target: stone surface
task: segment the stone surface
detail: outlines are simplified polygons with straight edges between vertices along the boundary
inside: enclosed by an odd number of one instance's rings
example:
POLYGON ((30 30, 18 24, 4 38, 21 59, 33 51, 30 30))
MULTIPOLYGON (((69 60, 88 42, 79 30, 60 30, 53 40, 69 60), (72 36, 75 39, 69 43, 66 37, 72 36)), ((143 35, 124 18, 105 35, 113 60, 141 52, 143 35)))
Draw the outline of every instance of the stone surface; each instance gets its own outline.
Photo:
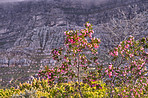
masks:
POLYGON ((101 44, 99 50, 98 49, 99 55, 100 63, 105 64, 104 65, 111 61, 108 55, 109 50, 116 46, 119 42, 124 40, 129 35, 133 35, 137 39, 148 36, 147 30, 148 30, 148 0, 36 0, 32 1, 28 0, 27 1, 11 3, 0 3, 0 65, 1 69, 0 78, 1 86, 9 84, 8 82, 21 79, 19 80, 24 81, 29 79, 29 73, 37 73, 39 68, 44 67, 41 65, 55 65, 56 62, 51 59, 49 53, 51 49, 56 48, 63 46, 64 42, 64 31, 69 30, 83 29, 84 28, 83 24, 88 21, 94 25, 93 27, 95 32, 93 36, 101 39, 101 44), (124 19, 123 14, 119 10, 119 9, 124 11, 125 15, 128 19, 124 19), (136 12, 137 14, 133 13, 136 12), (34 66, 27 66, 32 65, 34 66))
POLYGON ((106 53, 115 46, 132 32, 137 38, 140 38, 147 35, 146 31, 148 26, 147 22, 147 18, 148 14, 142 14, 137 20, 138 14, 137 16, 133 13, 135 12, 139 13, 144 11, 147 12, 148 6, 148 2, 144 0, 107 0, 103 2, 102 1, 92 0, 85 1, 81 0, 72 1, 66 0, 40 0, 36 1, 32 1, 11 3, 1 4, 0 9, 0 55, 2 59, 1 65, 8 65, 5 63, 10 63, 10 65, 22 65, 20 64, 26 65, 31 62, 41 62, 40 60, 48 55, 51 49, 56 48, 63 46, 64 42, 64 31, 69 30, 73 30, 80 29, 84 28, 83 24, 88 21, 94 25, 93 27, 95 32, 93 36, 97 37, 101 39, 101 45, 98 51, 101 55, 104 55, 104 51, 106 53), (129 27, 125 27, 126 21, 115 21, 119 23, 115 24, 114 21, 109 21, 113 18, 123 19, 123 16, 119 9, 124 11, 125 15, 128 19, 132 19, 127 23, 132 23, 127 25, 129 27), (106 25, 110 25, 110 29, 116 34, 113 34, 109 29, 107 30, 106 25), (20 63, 20 59, 23 59, 27 62, 23 63, 20 63), (117 27, 117 24, 120 26, 117 30, 113 29, 117 27), (15 59, 17 60, 12 62, 11 59, 15 59), (132 25, 135 27, 132 30, 132 25), (136 25, 138 28, 137 30, 136 25))
POLYGON ((74 1, 70 0, 40 0, 36 1, 32 1, 11 3, 1 4, 0 9, 0 49, 8 49, 14 46, 14 43, 19 39, 25 37, 26 33, 32 31, 33 31, 34 28, 46 26, 52 27, 56 28, 54 30, 58 35, 58 28, 60 27, 72 25, 79 26, 83 26, 84 23, 88 21, 94 25, 97 25, 101 23, 107 22, 113 17, 119 17, 120 19, 120 15, 118 9, 121 9, 127 12, 127 14, 131 14, 131 15, 128 16, 132 16, 132 12, 131 7, 130 9, 129 5, 133 6, 133 5, 137 4, 137 11, 140 12, 147 9, 148 8, 147 4, 148 5, 146 0, 104 0, 107 2, 101 2, 102 0, 99 1, 95 0, 87 0, 87 2, 83 0, 78 1, 78 0, 74 1))

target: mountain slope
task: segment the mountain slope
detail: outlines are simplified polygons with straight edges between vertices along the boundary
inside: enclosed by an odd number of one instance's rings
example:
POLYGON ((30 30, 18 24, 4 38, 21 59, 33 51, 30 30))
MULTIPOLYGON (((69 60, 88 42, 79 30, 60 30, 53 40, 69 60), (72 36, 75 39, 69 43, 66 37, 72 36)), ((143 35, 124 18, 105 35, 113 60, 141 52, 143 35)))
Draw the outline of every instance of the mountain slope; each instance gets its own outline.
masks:
POLYGON ((120 15, 118 9, 121 9, 127 12, 129 18, 131 18, 133 13, 130 6, 129 5, 133 6, 133 5, 137 4, 137 12, 141 12, 147 9, 148 7, 148 2, 145 0, 108 0, 105 2, 98 2, 98 3, 94 0, 94 3, 89 0, 87 2, 82 0, 78 2, 77 0, 76 1, 62 0, 38 0, 37 2, 33 1, 21 2, 15 3, 1 4, 0 9, 0 49, 7 49, 13 47, 14 44, 17 39, 23 37, 26 33, 27 32, 32 30, 37 27, 48 26, 50 27, 55 26, 65 26, 70 25, 83 26, 84 23, 88 21, 94 25, 97 25, 103 22, 107 22, 113 17, 119 17, 120 19, 120 15))

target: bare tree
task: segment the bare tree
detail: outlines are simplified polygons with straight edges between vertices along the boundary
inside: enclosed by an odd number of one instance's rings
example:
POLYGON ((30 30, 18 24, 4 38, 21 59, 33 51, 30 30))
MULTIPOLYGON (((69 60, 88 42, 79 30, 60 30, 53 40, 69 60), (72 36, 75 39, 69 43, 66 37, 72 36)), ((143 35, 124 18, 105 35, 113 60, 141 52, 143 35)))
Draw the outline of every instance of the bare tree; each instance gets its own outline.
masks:
MULTIPOLYGON (((145 11, 141 13, 136 12, 137 7, 136 5, 132 7, 131 8, 132 12, 133 10, 132 15, 134 17, 129 18, 129 15, 125 12, 123 10, 119 10, 121 18, 113 18, 110 22, 101 24, 97 27, 101 33, 102 33, 100 37, 101 39, 101 43, 102 43, 100 47, 101 47, 99 51, 101 51, 101 54, 104 60, 110 62, 111 58, 108 54, 110 50, 111 50, 115 47, 122 41, 126 39, 130 35, 134 36, 136 39, 140 39, 140 38, 148 36, 147 32, 148 30, 148 21, 147 23, 148 17, 148 10, 145 11)), ((94 36, 96 36, 95 34, 94 36)))

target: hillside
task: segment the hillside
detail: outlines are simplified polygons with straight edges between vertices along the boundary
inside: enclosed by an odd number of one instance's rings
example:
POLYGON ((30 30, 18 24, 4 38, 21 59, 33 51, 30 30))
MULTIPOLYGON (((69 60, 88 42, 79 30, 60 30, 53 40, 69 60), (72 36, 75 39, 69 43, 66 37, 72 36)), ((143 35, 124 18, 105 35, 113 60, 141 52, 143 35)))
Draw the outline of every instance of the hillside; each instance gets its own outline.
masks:
MULTIPOLYGON (((129 7, 130 4, 132 6, 137 5, 137 9, 136 9, 138 13, 143 11, 147 9, 148 8, 147 4, 148 2, 145 0, 109 0, 105 2, 100 2, 96 3, 95 4, 96 0, 93 1, 95 2, 90 2, 90 0, 83 2, 83 0, 82 0, 78 2, 77 0, 74 2, 75 1, 63 0, 53 0, 55 1, 49 0, 40 0, 36 1, 27 1, 15 3, 11 3, 1 4, 0 9, 0 49, 7 49, 13 47, 17 39, 25 36, 26 32, 31 32, 34 28, 46 26, 51 27, 67 26, 72 25, 79 26, 83 26, 84 23, 88 21, 94 25, 97 25, 101 23, 108 22, 111 18, 116 17, 121 18, 121 16, 119 13, 118 9, 121 9, 127 12, 128 18, 132 18, 133 17, 133 13, 132 8, 129 7)), ((57 32, 56 30, 55 28, 55 32, 57 32)))
MULTIPOLYGON (((108 52, 120 42, 127 38, 129 35, 133 35, 137 39, 148 36, 148 2, 147 0, 100 0, 98 3, 98 0, 84 0, 74 0, 76 1, 70 0, 41 0, 31 1, 26 1, 11 3, 0 3, 0 67, 5 67, 0 70, 0 82, 6 83, 11 80, 11 78, 15 80, 13 76, 18 73, 22 73, 22 68, 21 70, 20 66, 26 67, 24 72, 28 72, 27 78, 30 73, 36 73, 39 69, 44 67, 40 65, 55 65, 56 61, 50 60, 50 50, 54 48, 59 48, 57 47, 63 46, 65 36, 64 35, 64 31, 69 30, 81 29, 84 28, 83 24, 88 21, 92 24, 95 32, 94 36, 101 39, 101 44, 99 50, 98 49, 100 59, 100 63, 104 64, 110 61, 110 57, 108 56, 108 52), (7 71, 7 67, 14 67, 14 70, 17 69, 16 73, 7 71), (34 65, 33 72, 30 69, 30 65, 34 65), (5 69, 5 74, 2 70, 5 69), (5 77, 7 74, 10 77, 5 77)), ((13 68, 8 68, 9 69, 13 68)))

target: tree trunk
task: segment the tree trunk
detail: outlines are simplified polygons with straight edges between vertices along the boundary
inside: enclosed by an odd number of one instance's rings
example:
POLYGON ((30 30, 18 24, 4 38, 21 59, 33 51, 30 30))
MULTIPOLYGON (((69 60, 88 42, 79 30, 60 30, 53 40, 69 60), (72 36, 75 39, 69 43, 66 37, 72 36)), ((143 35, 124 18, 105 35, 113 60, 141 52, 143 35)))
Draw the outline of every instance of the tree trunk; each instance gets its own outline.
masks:
POLYGON ((81 98, 83 98, 83 96, 81 92, 80 85, 80 70, 79 66, 80 68, 79 63, 79 55, 80 55, 79 53, 77 59, 77 63, 78 75, 78 82, 79 88, 78 86, 79 90, 79 91, 81 98))

